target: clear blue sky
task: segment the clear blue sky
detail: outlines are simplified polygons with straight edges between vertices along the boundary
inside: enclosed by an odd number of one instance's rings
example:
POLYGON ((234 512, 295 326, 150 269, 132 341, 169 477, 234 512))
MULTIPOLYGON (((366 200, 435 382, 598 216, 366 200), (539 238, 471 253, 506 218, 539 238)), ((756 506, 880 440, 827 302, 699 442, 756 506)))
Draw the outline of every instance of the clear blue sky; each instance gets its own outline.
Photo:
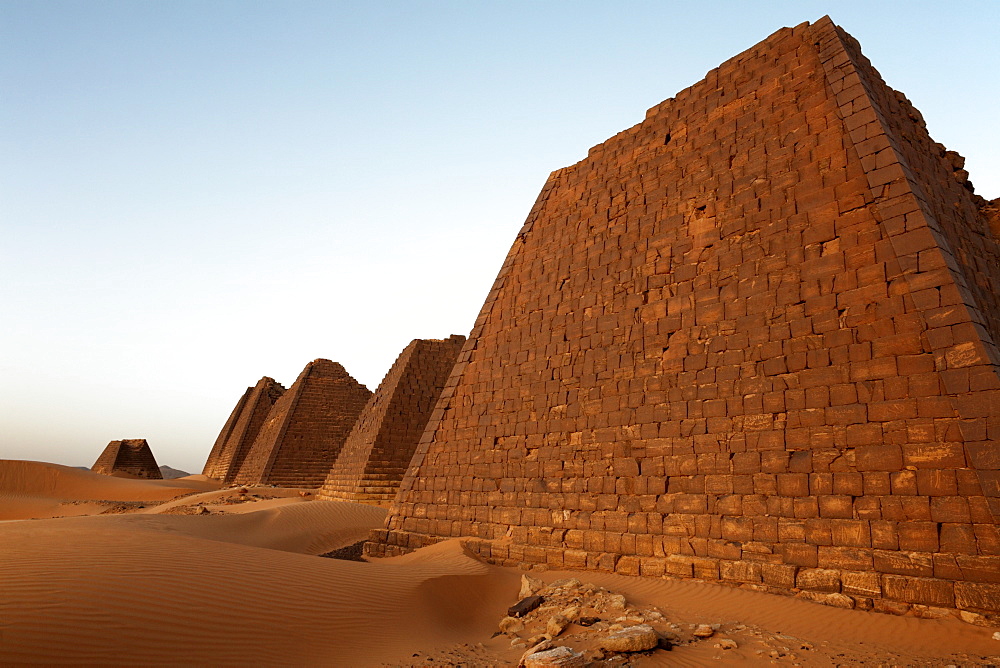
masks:
POLYGON ((548 173, 583 158, 589 147, 642 120, 646 109, 702 78, 708 70, 780 29, 828 14, 856 37, 889 84, 905 92, 923 113, 934 138, 963 154, 980 195, 1000 197, 1000 2, 492 2, 36 1, 0 1, 0 457, 90 466, 108 440, 147 437, 160 463, 197 472, 240 393, 266 374, 289 386, 308 360, 333 358, 372 390, 410 339, 467 334, 507 250, 548 173))

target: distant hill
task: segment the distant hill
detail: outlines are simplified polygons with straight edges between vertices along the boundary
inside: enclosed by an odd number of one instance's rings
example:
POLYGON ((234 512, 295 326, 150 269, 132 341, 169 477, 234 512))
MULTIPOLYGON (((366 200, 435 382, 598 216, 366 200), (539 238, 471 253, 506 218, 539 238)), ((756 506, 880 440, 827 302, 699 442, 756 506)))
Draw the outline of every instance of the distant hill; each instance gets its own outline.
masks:
POLYGON ((159 468, 163 479, 174 479, 184 477, 191 475, 190 473, 162 465, 159 468))

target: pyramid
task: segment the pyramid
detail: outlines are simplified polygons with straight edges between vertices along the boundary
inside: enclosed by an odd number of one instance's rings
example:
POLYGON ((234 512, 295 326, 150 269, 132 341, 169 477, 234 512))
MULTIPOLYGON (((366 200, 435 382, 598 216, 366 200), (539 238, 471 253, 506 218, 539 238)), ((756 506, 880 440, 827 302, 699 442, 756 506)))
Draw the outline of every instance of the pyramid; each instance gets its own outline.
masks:
POLYGON ((220 478, 224 477, 227 466, 221 466, 220 461, 227 441, 230 437, 237 421, 245 408, 254 387, 248 387, 239 400, 222 429, 216 440, 203 468, 203 475, 220 478))
POLYGON ((142 439, 123 439, 109 443, 91 468, 92 472, 108 475, 123 473, 142 478, 153 479, 162 479, 162 475, 146 440, 142 439))
POLYGON ((456 535, 490 562, 720 581, 850 607, 900 612, 919 605, 989 614, 1000 613, 1000 355, 1000 265, 995 206, 974 195, 960 157, 932 141, 917 109, 882 80, 853 39, 827 17, 777 33, 708 73, 706 78, 649 110, 644 121, 591 149, 585 160, 552 173, 511 248, 419 446, 385 524, 365 546, 369 555, 397 554, 456 535))
POLYGON ((204 467, 203 474, 227 483, 232 483, 259 431, 274 404, 285 391, 284 387, 271 378, 263 376, 254 387, 248 388, 237 404, 219 435, 204 467))
POLYGON ((413 340, 401 353, 374 394, 366 405, 317 496, 321 499, 353 501, 388 506, 395 496, 421 436, 465 340, 464 336, 454 335, 444 340, 413 340))
POLYGON ((348 374, 340 364, 324 359, 318 359, 308 363, 293 385, 275 402, 233 480, 237 484, 266 484, 284 487, 318 487, 322 484, 361 411, 372 393, 348 374))

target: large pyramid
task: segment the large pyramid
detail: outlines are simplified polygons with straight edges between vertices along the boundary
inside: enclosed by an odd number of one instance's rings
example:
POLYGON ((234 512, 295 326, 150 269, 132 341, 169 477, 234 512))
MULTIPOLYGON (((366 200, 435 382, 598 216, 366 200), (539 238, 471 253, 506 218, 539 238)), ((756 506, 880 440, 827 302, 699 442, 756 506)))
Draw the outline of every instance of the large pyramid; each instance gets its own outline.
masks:
POLYGON ((322 484, 361 411, 372 393, 348 374, 340 364, 324 359, 318 359, 308 363, 293 385, 275 402, 234 479, 237 484, 267 484, 285 487, 318 487, 322 484))
POLYGON ((123 439, 109 443, 91 468, 93 472, 108 475, 123 473, 142 478, 153 479, 162 479, 162 475, 146 439, 123 439))
POLYGON ((465 336, 454 335, 444 340, 413 340, 401 353, 365 407, 328 475, 325 483, 318 495, 320 499, 362 502, 387 506, 394 498, 420 438, 465 341, 465 336))
POLYGON ((644 121, 592 149, 584 161, 552 173, 511 249, 423 437, 386 523, 365 548, 372 554, 396 554, 451 536, 471 537, 467 544, 491 561, 718 580, 844 605, 894 611, 922 605, 990 613, 1000 612, 1000 355, 1000 253, 984 201, 972 194, 960 157, 931 140, 920 115, 904 96, 886 85, 850 36, 827 19, 778 32, 648 112, 644 121))
POLYGON ((204 467, 203 475, 215 478, 226 483, 232 483, 273 405, 286 389, 270 377, 262 377, 254 387, 248 388, 237 404, 218 437, 204 467))

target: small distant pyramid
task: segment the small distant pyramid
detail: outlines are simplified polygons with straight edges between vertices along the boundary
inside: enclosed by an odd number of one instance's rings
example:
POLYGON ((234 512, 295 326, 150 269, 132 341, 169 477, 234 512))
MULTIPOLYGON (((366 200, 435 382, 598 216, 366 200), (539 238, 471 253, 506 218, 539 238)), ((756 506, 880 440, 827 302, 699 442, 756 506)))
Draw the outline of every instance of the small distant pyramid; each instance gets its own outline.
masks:
POLYGON ((233 481, 238 484, 267 484, 285 487, 318 487, 322 485, 360 413, 372 394, 365 386, 357 382, 340 364, 324 359, 317 359, 307 365, 295 382, 275 403, 233 481))
POLYGON ((162 475, 146 439, 125 439, 110 442, 95 463, 91 468, 93 472, 111 476, 116 473, 125 473, 138 477, 150 479, 162 479, 162 475))
POLYGON ((393 499, 438 399, 465 341, 465 336, 454 335, 444 340, 413 340, 401 353, 360 416, 318 495, 319 499, 352 501, 388 506, 393 499))
POLYGON ((204 467, 203 474, 227 483, 233 482, 244 460, 274 404, 285 393, 285 388, 273 379, 265 376, 259 380, 255 386, 248 388, 237 404, 219 435, 204 467))

